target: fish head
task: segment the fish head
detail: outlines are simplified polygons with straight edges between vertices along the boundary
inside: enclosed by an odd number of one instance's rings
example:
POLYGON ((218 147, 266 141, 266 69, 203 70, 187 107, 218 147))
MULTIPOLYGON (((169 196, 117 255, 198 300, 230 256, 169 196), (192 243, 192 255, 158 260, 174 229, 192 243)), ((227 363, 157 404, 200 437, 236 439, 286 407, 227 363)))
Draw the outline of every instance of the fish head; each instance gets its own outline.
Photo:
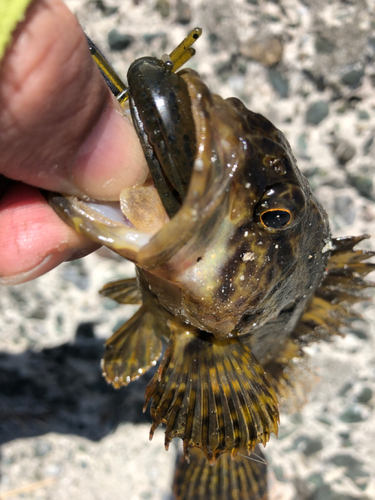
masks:
MULTIPOLYGON (((308 182, 298 169, 289 144, 282 132, 263 116, 248 110, 242 102, 236 98, 224 99, 210 92, 197 73, 191 70, 183 70, 180 75, 187 83, 195 123, 197 151, 188 193, 179 212, 154 238, 154 242, 173 239, 180 248, 164 262, 144 272, 145 282, 164 307, 181 319, 220 338, 247 333, 279 316, 281 312, 291 308, 300 310, 322 278, 327 258, 324 250, 329 234, 327 215, 314 196, 308 182)), ((146 250, 143 254, 152 257, 146 250)))

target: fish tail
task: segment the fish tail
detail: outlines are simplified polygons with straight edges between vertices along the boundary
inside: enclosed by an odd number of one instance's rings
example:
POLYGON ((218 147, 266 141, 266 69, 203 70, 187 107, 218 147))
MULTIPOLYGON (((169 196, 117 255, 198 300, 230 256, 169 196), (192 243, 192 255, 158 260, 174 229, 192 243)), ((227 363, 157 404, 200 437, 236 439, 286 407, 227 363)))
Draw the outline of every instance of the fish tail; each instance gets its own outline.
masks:
POLYGON ((190 454, 190 463, 181 457, 175 473, 173 488, 175 500, 268 500, 267 475, 267 465, 258 446, 253 455, 247 456, 246 451, 238 453, 234 459, 228 454, 221 455, 214 466, 210 465, 201 451, 197 449, 193 449, 190 454))
POLYGON ((268 381, 263 369, 258 363, 248 347, 244 346, 237 337, 226 340, 218 340, 213 335, 194 329, 187 330, 186 324, 177 326, 174 322, 168 321, 171 332, 170 340, 158 371, 147 387, 145 398, 145 409, 152 397, 151 414, 153 421, 150 433, 150 440, 160 423, 166 424, 165 445, 167 449, 171 440, 179 436, 183 441, 185 458, 189 459, 189 450, 194 447, 201 448, 209 462, 213 464, 222 453, 230 453, 234 458, 241 448, 252 452, 258 443, 267 443, 271 433, 277 434, 279 417, 277 399, 274 391, 268 381))

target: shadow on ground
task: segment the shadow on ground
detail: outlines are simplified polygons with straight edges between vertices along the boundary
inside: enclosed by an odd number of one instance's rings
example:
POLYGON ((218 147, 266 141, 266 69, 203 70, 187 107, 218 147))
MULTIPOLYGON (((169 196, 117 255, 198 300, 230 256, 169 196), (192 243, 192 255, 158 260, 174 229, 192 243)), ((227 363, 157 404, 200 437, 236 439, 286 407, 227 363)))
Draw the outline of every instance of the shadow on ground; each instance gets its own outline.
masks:
POLYGON ((87 323, 79 325, 74 342, 36 352, 30 350, 18 355, 0 353, 0 444, 16 439, 41 435, 51 432, 66 434, 75 434, 93 440, 99 440, 115 429, 120 422, 142 423, 151 421, 148 409, 144 415, 142 411, 145 389, 155 370, 154 369, 129 386, 120 390, 115 390, 107 384, 101 374, 100 361, 104 351, 102 339, 95 338, 92 323, 87 323))

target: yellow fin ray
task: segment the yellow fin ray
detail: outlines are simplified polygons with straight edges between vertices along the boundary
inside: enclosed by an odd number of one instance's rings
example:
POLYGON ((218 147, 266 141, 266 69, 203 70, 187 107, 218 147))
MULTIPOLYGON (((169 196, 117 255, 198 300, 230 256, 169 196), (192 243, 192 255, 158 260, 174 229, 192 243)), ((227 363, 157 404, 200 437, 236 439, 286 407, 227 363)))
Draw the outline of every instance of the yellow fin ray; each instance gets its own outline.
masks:
POLYGON ((101 289, 99 293, 104 296, 112 299, 122 304, 132 304, 137 305, 142 303, 142 299, 141 292, 138 285, 136 278, 131 278, 129 279, 123 279, 108 283, 101 289))
POLYGON ((155 365, 161 354, 162 350, 162 342, 155 332, 157 325, 155 317, 148 309, 147 304, 141 307, 134 316, 118 329, 106 343, 106 349, 102 363, 103 374, 107 381, 117 388, 128 384, 132 381, 138 378, 150 368, 155 365))
POLYGON ((206 500, 210 499, 221 500, 268 500, 267 485, 267 465, 261 461, 263 456, 258 446, 255 451, 256 457, 252 458, 244 456, 247 452, 243 450, 233 460, 229 454, 221 455, 214 466, 210 465, 201 451, 196 449, 191 451, 189 464, 182 456, 177 468, 174 480, 174 495, 177 500, 206 500))
POLYGON ((357 244, 369 236, 337 238, 332 240, 332 251, 327 264, 326 273, 321 284, 317 289, 294 331, 294 338, 299 339, 302 345, 321 338, 329 338, 329 336, 339 334, 340 327, 349 325, 353 319, 360 318, 359 314, 351 309, 351 305, 366 299, 363 292, 366 288, 375 287, 374 283, 365 280, 364 277, 375 270, 375 263, 363 262, 374 256, 374 252, 353 249, 357 244))
POLYGON ((152 397, 151 414, 153 421, 150 433, 150 439, 161 422, 166 424, 165 444, 167 449, 172 438, 179 437, 183 440, 185 457, 189 457, 189 449, 195 447, 201 448, 211 464, 223 453, 230 452, 233 457, 243 448, 251 452, 259 442, 266 444, 272 432, 277 434, 279 416, 276 396, 266 377, 263 369, 258 363, 249 349, 237 337, 225 340, 217 340, 213 335, 195 330, 185 331, 180 327, 171 326, 171 337, 157 374, 153 378, 146 389, 145 408, 152 397))

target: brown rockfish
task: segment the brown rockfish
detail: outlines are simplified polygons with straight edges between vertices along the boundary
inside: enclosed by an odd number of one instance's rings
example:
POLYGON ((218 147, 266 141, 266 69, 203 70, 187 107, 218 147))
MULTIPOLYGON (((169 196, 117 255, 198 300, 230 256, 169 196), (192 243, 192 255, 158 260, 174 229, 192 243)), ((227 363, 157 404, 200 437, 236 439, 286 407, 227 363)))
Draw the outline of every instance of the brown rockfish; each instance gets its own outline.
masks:
POLYGON ((51 195, 50 202, 59 215, 79 232, 110 248, 136 264, 136 279, 121 280, 105 286, 101 293, 125 304, 142 304, 138 312, 107 341, 103 364, 104 376, 116 388, 126 385, 155 365, 162 353, 162 337, 169 341, 158 370, 146 390, 146 406, 151 401, 152 426, 150 437, 161 422, 166 425, 165 446, 175 437, 182 438, 185 458, 176 475, 175 494, 178 499, 267 499, 266 466, 248 458, 259 443, 266 444, 271 433, 277 434, 279 418, 278 399, 285 387, 292 384, 291 361, 302 354, 303 345, 336 332, 350 315, 346 305, 359 300, 361 290, 368 285, 362 278, 375 267, 364 262, 372 253, 352 249, 362 238, 331 239, 327 215, 301 173, 285 136, 264 117, 249 110, 236 98, 224 99, 211 93, 198 74, 190 69, 175 72, 194 53, 190 46, 201 33, 197 28, 171 54, 160 59, 147 57, 134 61, 128 72, 128 88, 121 82, 90 40, 89 44, 95 60, 121 103, 127 101, 150 168, 150 176, 145 185, 123 190, 117 207, 94 200, 81 200, 71 196, 51 195))

